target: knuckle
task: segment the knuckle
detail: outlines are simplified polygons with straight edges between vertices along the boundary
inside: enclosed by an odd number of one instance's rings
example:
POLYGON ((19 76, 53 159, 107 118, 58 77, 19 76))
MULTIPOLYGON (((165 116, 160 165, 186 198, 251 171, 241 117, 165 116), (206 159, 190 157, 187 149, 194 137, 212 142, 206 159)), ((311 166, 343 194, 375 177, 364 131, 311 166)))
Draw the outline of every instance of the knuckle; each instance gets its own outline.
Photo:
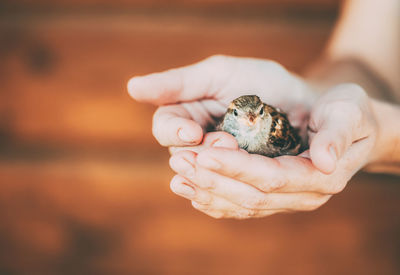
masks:
POLYGON ((206 206, 210 207, 209 206, 213 204, 213 197, 209 194, 201 194, 199 195, 195 198, 195 200, 196 202, 202 205, 206 206))
POLYGON ((350 91, 351 95, 352 94, 353 98, 354 96, 358 98, 365 98, 367 97, 367 93, 365 91, 360 85, 353 82, 350 82, 346 83, 342 83, 335 86, 332 90, 335 90, 333 91, 348 95, 350 91))
POLYGON ((271 183, 266 182, 262 182, 264 183, 261 183, 259 187, 261 191, 265 192, 269 192, 274 190, 275 189, 271 183))
POLYGON ((258 213, 258 211, 256 210, 248 210, 247 212, 247 216, 250 217, 255 217, 258 213))
POLYGON ((171 146, 169 147, 168 148, 169 154, 172 156, 173 155, 180 151, 181 149, 177 147, 171 146))
POLYGON ((254 217, 256 216, 258 212, 254 210, 250 210, 247 209, 243 210, 238 210, 234 212, 231 216, 232 217, 239 220, 242 220, 254 217))
POLYGON ((213 55, 207 58, 206 61, 213 62, 211 63, 215 62, 217 63, 222 61, 227 58, 227 56, 222 54, 217 54, 213 55))
POLYGON ((271 60, 268 60, 267 63, 271 68, 272 69, 277 72, 284 73, 286 73, 287 70, 286 70, 284 66, 283 66, 279 63, 275 61, 271 60))
POLYGON ((204 181, 202 181, 199 185, 206 190, 211 191, 216 189, 216 181, 212 179, 204 179, 204 181))
POLYGON ((305 211, 311 211, 315 210, 321 206, 323 204, 317 200, 307 200, 302 203, 302 210, 305 211))
POLYGON ((321 196, 314 198, 316 199, 308 200, 304 201, 303 206, 303 210, 306 211, 313 211, 319 208, 327 202, 331 197, 331 195, 319 195, 321 196))
POLYGON ((160 113, 158 109, 154 114, 153 116, 152 125, 152 133, 153 135, 159 143, 163 146, 167 146, 167 145, 161 137, 162 137, 162 131, 160 131, 160 125, 159 121, 160 117, 160 113))
POLYGON ((257 188, 264 192, 268 192, 270 189, 270 185, 266 182, 262 181, 264 182, 262 182, 259 184, 258 184, 257 188))
POLYGON ((333 194, 337 194, 343 191, 345 187, 345 185, 343 184, 335 184, 332 191, 333 194))
POLYGON ((355 106, 354 102, 348 101, 335 101, 333 102, 332 102, 326 106, 326 112, 331 114, 332 116, 337 117, 345 117, 349 115, 349 113, 355 114, 356 104, 355 106))
POLYGON ((264 217, 269 216, 270 216, 280 213, 290 213, 290 211, 288 210, 270 210, 272 211, 268 211, 268 214, 267 212, 264 216, 263 214, 264 217))
POLYGON ((249 218, 247 214, 247 212, 241 211, 236 211, 232 216, 233 218, 241 220, 249 218))
POLYGON ((191 203, 193 208, 194 208, 201 211, 207 211, 209 207, 210 206, 207 206, 197 202, 198 201, 192 201, 191 203))
POLYGON ((261 209, 265 208, 268 204, 267 200, 264 198, 255 198, 255 199, 243 201, 241 204, 243 205, 241 206, 245 208, 249 211, 252 211, 256 209, 261 209))
POLYGON ((323 191, 324 191, 323 193, 332 195, 333 194, 337 194, 343 191, 346 185, 340 182, 339 182, 337 183, 333 183, 335 184, 330 183, 326 186, 325 187, 323 191))
POLYGON ((359 85, 355 83, 347 83, 342 85, 346 85, 347 89, 351 91, 353 95, 360 99, 368 97, 367 96, 367 94, 363 88, 359 85))
POLYGON ((274 191, 280 189, 284 187, 288 184, 288 180, 286 179, 276 179, 272 182, 268 182, 266 181, 261 183, 258 187, 261 191, 265 192, 269 192, 274 191))
POLYGON ((351 109, 353 120, 357 122, 360 121, 361 121, 363 114, 363 110, 362 110, 360 105, 356 104, 352 104, 351 109))
POLYGON ((205 212, 206 214, 216 219, 220 219, 225 217, 225 214, 221 212, 205 212))

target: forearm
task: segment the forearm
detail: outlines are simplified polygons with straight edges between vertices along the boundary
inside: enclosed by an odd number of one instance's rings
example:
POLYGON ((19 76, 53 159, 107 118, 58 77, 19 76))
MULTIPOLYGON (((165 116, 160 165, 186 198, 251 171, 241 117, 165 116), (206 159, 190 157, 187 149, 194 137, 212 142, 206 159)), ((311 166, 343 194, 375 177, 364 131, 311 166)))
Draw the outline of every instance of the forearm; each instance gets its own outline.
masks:
POLYGON ((378 124, 378 133, 375 147, 371 155, 369 162, 364 170, 369 172, 384 173, 393 173, 400 174, 400 107, 375 100, 371 100, 371 105, 378 124))
POLYGON ((347 82, 357 83, 364 88, 371 97, 392 102, 400 102, 400 50, 400 1, 396 0, 379 1, 371 0, 345 0, 340 17, 327 46, 321 57, 308 68, 305 75, 316 86, 318 91, 324 91, 336 84, 347 82))
POLYGON ((349 82, 355 83, 361 86, 371 98, 371 103, 379 128, 377 135, 376 145, 364 170, 372 172, 393 173, 400 173, 400 105, 392 105, 375 99, 395 103, 400 103, 400 55, 400 1, 396 0, 379 1, 369 0, 346 0, 339 20, 330 39, 329 43, 320 58, 310 66, 303 75, 316 92, 323 93, 338 84, 349 82))
POLYGON ((345 59, 326 59, 322 58, 315 62, 312 66, 304 75, 305 78, 310 85, 316 92, 323 93, 336 85, 344 83, 355 83, 361 86, 367 93, 370 97, 381 100, 391 102, 397 102, 396 93, 390 87, 385 80, 381 78, 379 74, 361 60, 356 58, 349 57, 345 59))
POLYGON ((400 67, 400 50, 400 1, 396 0, 387 0, 383 1, 369 0, 345 0, 338 24, 336 26, 325 53, 329 58, 337 60, 338 59, 355 58, 360 60, 379 74, 390 86, 394 90, 400 90, 400 83, 398 78, 400 67))
POLYGON ((334 86, 346 82, 351 82, 356 83, 363 87, 367 92, 371 98, 371 104, 378 127, 376 144, 369 160, 364 169, 365 171, 377 173, 391 173, 400 174, 400 105, 395 105, 383 102, 385 101, 392 102, 396 102, 392 92, 378 76, 363 64, 355 60, 350 59, 341 61, 329 63, 321 62, 316 67, 306 78, 315 91, 323 93, 334 86), (384 101, 376 100, 379 99, 384 101))

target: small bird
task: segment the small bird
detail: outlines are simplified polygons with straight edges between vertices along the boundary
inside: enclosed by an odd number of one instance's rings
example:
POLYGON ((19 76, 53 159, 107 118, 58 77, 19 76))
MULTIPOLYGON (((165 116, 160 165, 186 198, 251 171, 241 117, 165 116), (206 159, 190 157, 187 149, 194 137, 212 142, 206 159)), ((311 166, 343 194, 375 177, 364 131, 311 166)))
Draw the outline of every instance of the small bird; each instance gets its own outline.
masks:
POLYGON ((230 104, 220 124, 215 128, 232 134, 237 140, 239 147, 251 153, 259 154, 270 157, 274 157, 282 155, 295 155, 299 153, 301 146, 301 139, 296 129, 292 127, 285 113, 281 112, 280 110, 262 102, 258 96, 254 95, 244 95, 233 100, 230 104))

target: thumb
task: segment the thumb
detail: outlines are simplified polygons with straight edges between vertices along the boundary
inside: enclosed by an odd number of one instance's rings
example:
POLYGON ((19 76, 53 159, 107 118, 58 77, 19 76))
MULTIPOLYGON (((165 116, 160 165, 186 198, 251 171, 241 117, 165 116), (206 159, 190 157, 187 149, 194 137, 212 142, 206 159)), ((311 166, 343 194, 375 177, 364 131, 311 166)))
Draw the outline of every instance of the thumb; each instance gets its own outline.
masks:
POLYGON ((362 139, 368 137, 368 126, 365 119, 366 110, 368 110, 368 98, 364 90, 357 85, 351 84, 342 84, 333 88, 324 95, 316 104, 311 114, 309 126, 310 148, 310 154, 312 162, 317 169, 324 173, 329 174, 333 173, 336 168, 337 161, 345 154, 348 149, 354 142, 362 139))
POLYGON ((312 162, 317 169, 326 174, 330 174, 335 171, 337 161, 347 149, 351 144, 351 135, 347 127, 339 123, 341 122, 330 119, 325 121, 319 130, 316 133, 309 135, 312 136, 310 146, 310 155, 312 162))
POLYGON ((313 111, 310 118, 309 128, 310 146, 310 156, 314 166, 322 172, 328 174, 333 173, 336 168, 336 163, 345 153, 354 141, 362 139, 365 131, 363 124, 363 113, 360 107, 361 103, 351 99, 344 98, 339 91, 334 91, 337 93, 329 93, 317 106, 313 111), (340 97, 340 101, 336 99, 340 97))
MULTIPOLYGON (((213 87, 214 91, 211 89, 215 76, 221 76, 226 71, 221 67, 225 67, 226 61, 232 59, 224 56, 213 56, 195 64, 184 67, 173 69, 158 73, 155 73, 143 76, 137 76, 132 78, 128 81, 127 88, 129 93, 135 100, 150 103, 157 105, 162 105, 180 102, 189 101, 212 97, 214 92, 220 89, 217 87, 213 87)), ((218 83, 223 83, 223 81, 218 81, 218 83)))

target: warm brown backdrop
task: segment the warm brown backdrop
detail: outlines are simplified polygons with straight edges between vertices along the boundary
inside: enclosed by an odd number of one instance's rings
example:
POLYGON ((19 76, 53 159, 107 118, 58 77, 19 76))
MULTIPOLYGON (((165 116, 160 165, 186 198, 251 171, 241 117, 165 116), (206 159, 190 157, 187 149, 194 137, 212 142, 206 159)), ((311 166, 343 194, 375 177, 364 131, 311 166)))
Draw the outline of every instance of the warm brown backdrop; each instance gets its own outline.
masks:
POLYGON ((359 174, 346 189, 318 211, 244 221, 214 220, 192 209, 188 202, 172 194, 167 187, 172 173, 167 166, 168 154, 151 137, 151 117, 154 107, 135 103, 127 96, 125 85, 130 76, 187 64, 217 53, 275 59, 297 73, 319 55, 333 26, 338 10, 338 0, 198 0, 194 1, 100 0, 70 1, 30 0, 2 0, 0 7, 0 274, 395 274, 400 272, 400 203, 399 177, 359 174))

